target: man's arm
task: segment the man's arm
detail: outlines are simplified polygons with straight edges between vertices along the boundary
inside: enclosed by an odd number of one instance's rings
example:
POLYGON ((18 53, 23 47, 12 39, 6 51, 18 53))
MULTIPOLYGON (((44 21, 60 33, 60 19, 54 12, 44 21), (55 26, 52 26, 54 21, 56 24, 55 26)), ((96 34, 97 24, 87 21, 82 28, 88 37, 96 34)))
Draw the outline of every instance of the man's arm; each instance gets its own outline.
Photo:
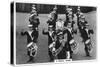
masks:
POLYGON ((94 34, 94 31, 92 29, 88 31, 89 33, 90 34, 94 34))
POLYGON ((23 32, 22 30, 21 34, 22 36, 27 35, 27 31, 23 32))
POLYGON ((50 23, 48 19, 47 24, 49 24, 50 23))

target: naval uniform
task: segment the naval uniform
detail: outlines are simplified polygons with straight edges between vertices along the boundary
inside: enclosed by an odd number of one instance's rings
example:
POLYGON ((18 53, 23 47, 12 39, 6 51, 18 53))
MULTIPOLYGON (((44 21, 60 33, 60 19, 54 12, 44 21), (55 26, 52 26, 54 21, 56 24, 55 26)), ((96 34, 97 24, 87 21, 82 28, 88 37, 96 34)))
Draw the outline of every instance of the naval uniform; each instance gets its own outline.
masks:
MULTIPOLYGON (((55 32, 53 30, 52 32, 46 31, 46 33, 43 29, 42 33, 45 35, 48 35, 48 46, 49 48, 50 44, 54 42, 54 39, 53 41, 55 34, 55 32)), ((50 61, 53 61, 54 59, 54 55, 53 57, 52 53, 48 47, 48 54, 50 57, 50 61)))
POLYGON ((35 41, 36 43, 39 35, 38 27, 40 23, 38 18, 34 19, 35 18, 29 18, 30 24, 34 25, 33 26, 34 34, 36 35, 35 37, 35 41))
POLYGON ((90 53, 89 53, 87 45, 90 43, 87 43, 86 45, 86 41, 89 40, 90 40, 90 36, 88 35, 93 34, 93 30, 90 30, 85 27, 85 24, 87 24, 86 20, 83 24, 80 22, 79 31, 80 29, 81 36, 83 40, 82 42, 84 42, 85 48, 84 47, 86 54, 86 56, 90 56, 90 53))
POLYGON ((73 28, 64 30, 64 35, 67 34, 67 41, 65 43, 65 47, 64 47, 66 51, 69 51, 70 53, 70 58, 72 58, 72 55, 73 51, 71 50, 71 46, 70 42, 73 38, 73 35, 74 31, 70 30, 73 28))

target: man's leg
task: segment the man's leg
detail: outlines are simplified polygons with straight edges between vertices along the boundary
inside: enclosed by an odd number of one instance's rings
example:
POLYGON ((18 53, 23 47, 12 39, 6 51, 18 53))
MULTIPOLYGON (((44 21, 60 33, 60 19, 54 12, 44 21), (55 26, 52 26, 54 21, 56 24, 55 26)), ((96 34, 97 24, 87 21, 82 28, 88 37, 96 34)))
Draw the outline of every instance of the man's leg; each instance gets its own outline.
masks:
POLYGON ((85 49, 84 47, 86 55, 86 56, 90 56, 89 50, 87 46, 87 44, 85 44, 85 49))
POLYGON ((40 32, 36 31, 35 32, 34 40, 33 40, 36 44, 38 40, 39 33, 40 32))
POLYGON ((54 61, 54 56, 53 56, 51 51, 49 50, 48 49, 48 54, 50 58, 50 61, 54 61))

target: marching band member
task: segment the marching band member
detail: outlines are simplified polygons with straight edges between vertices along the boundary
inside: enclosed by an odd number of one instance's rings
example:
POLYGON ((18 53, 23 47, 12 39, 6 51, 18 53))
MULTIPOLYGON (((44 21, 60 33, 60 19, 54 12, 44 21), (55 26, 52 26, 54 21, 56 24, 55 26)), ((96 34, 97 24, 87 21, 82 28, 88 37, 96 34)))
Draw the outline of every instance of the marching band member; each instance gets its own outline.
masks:
POLYGON ((55 54, 55 59, 66 59, 66 52, 64 48, 65 44, 63 34, 62 30, 61 32, 60 30, 57 34, 57 38, 55 48, 55 52, 54 56, 55 54))
POLYGON ((32 25, 28 25, 29 29, 30 30, 21 32, 21 35, 24 35, 22 36, 26 35, 27 37, 27 54, 29 57, 29 61, 27 62, 34 61, 34 57, 36 56, 37 50, 37 46, 35 41, 36 39, 35 38, 36 34, 32 28, 32 25), (33 50, 34 50, 34 51, 33 52, 33 50))
POLYGON ((66 41, 65 45, 67 57, 67 59, 73 58, 72 57, 73 50, 71 49, 76 48, 77 44, 74 39, 73 33, 74 34, 75 32, 75 35, 77 31, 72 29, 72 24, 70 23, 68 23, 67 27, 64 31, 65 41, 66 41), (72 48, 70 47, 75 46, 72 48))
POLYGON ((49 26, 49 27, 48 31, 43 30, 42 32, 44 35, 48 35, 48 54, 50 58, 50 61, 53 61, 54 60, 54 56, 52 54, 52 49, 50 48, 54 47, 55 43, 55 31, 52 29, 54 29, 53 26, 49 26))
POLYGON ((86 56, 90 56, 90 52, 92 51, 92 46, 91 41, 90 37, 91 39, 90 34, 93 34, 93 30, 92 30, 88 28, 89 26, 87 21, 86 21, 84 16, 81 16, 81 18, 79 26, 80 26, 79 30, 81 34, 81 36, 83 40, 82 42, 83 42, 85 46, 84 51, 85 49, 86 56))

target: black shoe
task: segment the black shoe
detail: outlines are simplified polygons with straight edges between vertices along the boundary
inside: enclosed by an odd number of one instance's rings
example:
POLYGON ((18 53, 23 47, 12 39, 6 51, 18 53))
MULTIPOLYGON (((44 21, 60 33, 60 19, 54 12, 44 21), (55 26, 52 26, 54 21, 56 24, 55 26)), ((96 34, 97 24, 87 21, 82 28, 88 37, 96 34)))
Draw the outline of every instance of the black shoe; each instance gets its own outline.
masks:
POLYGON ((34 57, 29 57, 29 60, 26 62, 33 62, 34 61, 34 57))
POLYGON ((50 62, 53 62, 54 60, 55 59, 50 59, 50 62))
POLYGON ((70 51, 71 54, 73 54, 73 51, 70 51))
POLYGON ((86 57, 91 57, 90 54, 87 54, 86 57))
POLYGON ((53 62, 53 60, 48 61, 51 62, 53 62))

